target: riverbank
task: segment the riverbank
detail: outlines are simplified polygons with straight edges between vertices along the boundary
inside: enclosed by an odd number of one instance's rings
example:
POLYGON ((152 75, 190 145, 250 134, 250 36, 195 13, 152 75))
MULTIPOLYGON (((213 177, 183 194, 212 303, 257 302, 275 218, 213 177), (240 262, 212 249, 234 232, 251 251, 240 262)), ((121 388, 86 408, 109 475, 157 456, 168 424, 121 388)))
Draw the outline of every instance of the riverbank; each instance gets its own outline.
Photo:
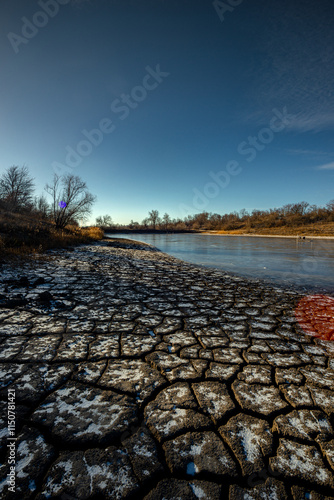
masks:
MULTIPOLYGON (((2 430, 7 426, 8 389, 15 394, 16 436, 16 497, 21 499, 72 498, 144 498, 148 500, 163 498, 227 498, 234 500, 247 497, 288 499, 334 495, 334 348, 333 343, 306 336, 296 322, 294 311, 302 295, 296 291, 189 264, 162 253, 144 243, 103 241, 67 250, 53 250, 40 262, 29 261, 16 268, 7 263, 1 265, 0 351, 2 430)), ((0 435, 0 498, 11 498, 6 483, 8 468, 7 436, 3 431, 0 435)))
POLYGON ((277 238, 300 239, 310 240, 317 239, 323 239, 334 240, 334 236, 323 236, 301 235, 294 235, 272 234, 265 234, 243 233, 234 232, 212 231, 202 231, 197 234, 207 235, 230 236, 250 237, 271 238, 277 238))
POLYGON ((312 238, 320 238, 329 239, 334 238, 334 222, 319 222, 315 223, 311 223, 300 225, 285 225, 278 227, 272 227, 268 224, 267 228, 264 222, 261 226, 250 227, 243 223, 236 229, 230 230, 205 231, 216 234, 231 235, 246 236, 269 237, 277 237, 281 238, 288 237, 294 238, 298 237, 307 239, 312 238))
POLYGON ((21 258, 26 259, 34 258, 42 252, 52 248, 65 248, 103 239, 103 231, 97 227, 92 227, 80 228, 77 226, 68 226, 63 229, 56 228, 55 224, 49 221, 39 219, 30 215, 20 214, 3 210, 0 210, 0 259, 4 260, 21 258))

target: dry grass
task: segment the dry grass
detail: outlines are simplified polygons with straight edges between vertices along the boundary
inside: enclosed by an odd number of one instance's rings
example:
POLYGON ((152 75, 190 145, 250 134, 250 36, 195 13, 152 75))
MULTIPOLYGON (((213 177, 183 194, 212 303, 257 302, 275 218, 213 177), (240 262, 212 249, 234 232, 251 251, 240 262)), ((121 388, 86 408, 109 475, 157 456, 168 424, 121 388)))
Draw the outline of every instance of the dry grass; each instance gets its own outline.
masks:
POLYGON ((318 223, 296 226, 287 226, 267 228, 249 228, 245 227, 233 230, 227 230, 209 231, 217 234, 229 234, 240 235, 244 234, 265 235, 288 236, 334 236, 334 222, 330 222, 326 223, 318 223))
POLYGON ((33 258, 49 249, 58 248, 65 248, 92 241, 101 240, 104 235, 103 231, 98 227, 79 228, 75 226, 69 226, 63 230, 56 229, 55 225, 47 221, 42 221, 29 216, 20 215, 2 211, 0 214, 0 257, 4 259, 17 258, 33 258))

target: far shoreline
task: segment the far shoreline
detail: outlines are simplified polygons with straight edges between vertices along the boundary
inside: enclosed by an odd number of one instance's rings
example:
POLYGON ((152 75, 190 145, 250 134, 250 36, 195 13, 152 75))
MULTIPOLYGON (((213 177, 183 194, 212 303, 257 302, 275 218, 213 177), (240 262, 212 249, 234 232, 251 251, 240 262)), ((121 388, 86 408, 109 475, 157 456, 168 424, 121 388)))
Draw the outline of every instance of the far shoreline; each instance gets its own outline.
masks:
POLYGON ((221 236, 244 237, 273 238, 283 238, 305 240, 321 239, 334 240, 334 236, 318 235, 287 235, 271 234, 237 233, 224 233, 217 231, 189 230, 177 230, 173 231, 157 230, 129 230, 127 229, 123 230, 105 230, 104 235, 108 234, 112 235, 117 234, 127 235, 156 234, 186 234, 209 235, 221 236))
POLYGON ((334 236, 323 236, 301 235, 272 235, 268 234, 264 235, 260 234, 253 234, 245 233, 241 234, 231 233, 223 233, 211 231, 202 231, 197 233, 197 234, 206 235, 229 236, 238 237, 251 237, 274 238, 285 238, 305 240, 321 239, 325 239, 334 240, 334 236))

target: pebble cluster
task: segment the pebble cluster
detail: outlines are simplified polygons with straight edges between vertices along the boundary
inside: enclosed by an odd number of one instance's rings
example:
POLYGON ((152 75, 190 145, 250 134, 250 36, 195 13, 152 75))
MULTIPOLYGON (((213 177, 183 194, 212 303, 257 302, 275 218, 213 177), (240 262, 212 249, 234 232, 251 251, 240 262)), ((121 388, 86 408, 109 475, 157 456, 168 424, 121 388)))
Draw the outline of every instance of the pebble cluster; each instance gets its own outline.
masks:
POLYGON ((48 258, 27 263, 15 268, 2 263, 0 285, 0 498, 26 499, 185 499, 294 499, 328 500, 334 497, 334 342, 321 340, 304 333, 295 318, 295 307, 302 297, 301 292, 192 265, 166 255, 147 245, 103 242, 48 253, 48 258), (7 389, 15 390, 16 400, 16 493, 8 492, 7 389))

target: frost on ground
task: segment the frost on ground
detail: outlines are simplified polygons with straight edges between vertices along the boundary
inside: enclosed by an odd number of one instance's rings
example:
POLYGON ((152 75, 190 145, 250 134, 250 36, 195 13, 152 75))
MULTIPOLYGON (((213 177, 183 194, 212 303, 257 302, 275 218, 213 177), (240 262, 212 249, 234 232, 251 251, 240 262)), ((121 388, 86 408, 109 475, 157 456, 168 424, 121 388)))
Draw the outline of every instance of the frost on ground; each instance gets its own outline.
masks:
POLYGON ((332 344, 303 333, 295 321, 294 308, 301 296, 298 291, 270 286, 258 280, 248 280, 215 270, 197 267, 175 259, 146 246, 109 246, 106 240, 71 251, 51 251, 48 259, 23 264, 19 267, 1 264, 0 287, 0 496, 5 499, 94 498, 197 499, 301 499, 308 495, 316 500, 334 498, 334 348, 332 344), (16 494, 8 492, 7 404, 8 389, 15 392, 16 438, 16 494))

